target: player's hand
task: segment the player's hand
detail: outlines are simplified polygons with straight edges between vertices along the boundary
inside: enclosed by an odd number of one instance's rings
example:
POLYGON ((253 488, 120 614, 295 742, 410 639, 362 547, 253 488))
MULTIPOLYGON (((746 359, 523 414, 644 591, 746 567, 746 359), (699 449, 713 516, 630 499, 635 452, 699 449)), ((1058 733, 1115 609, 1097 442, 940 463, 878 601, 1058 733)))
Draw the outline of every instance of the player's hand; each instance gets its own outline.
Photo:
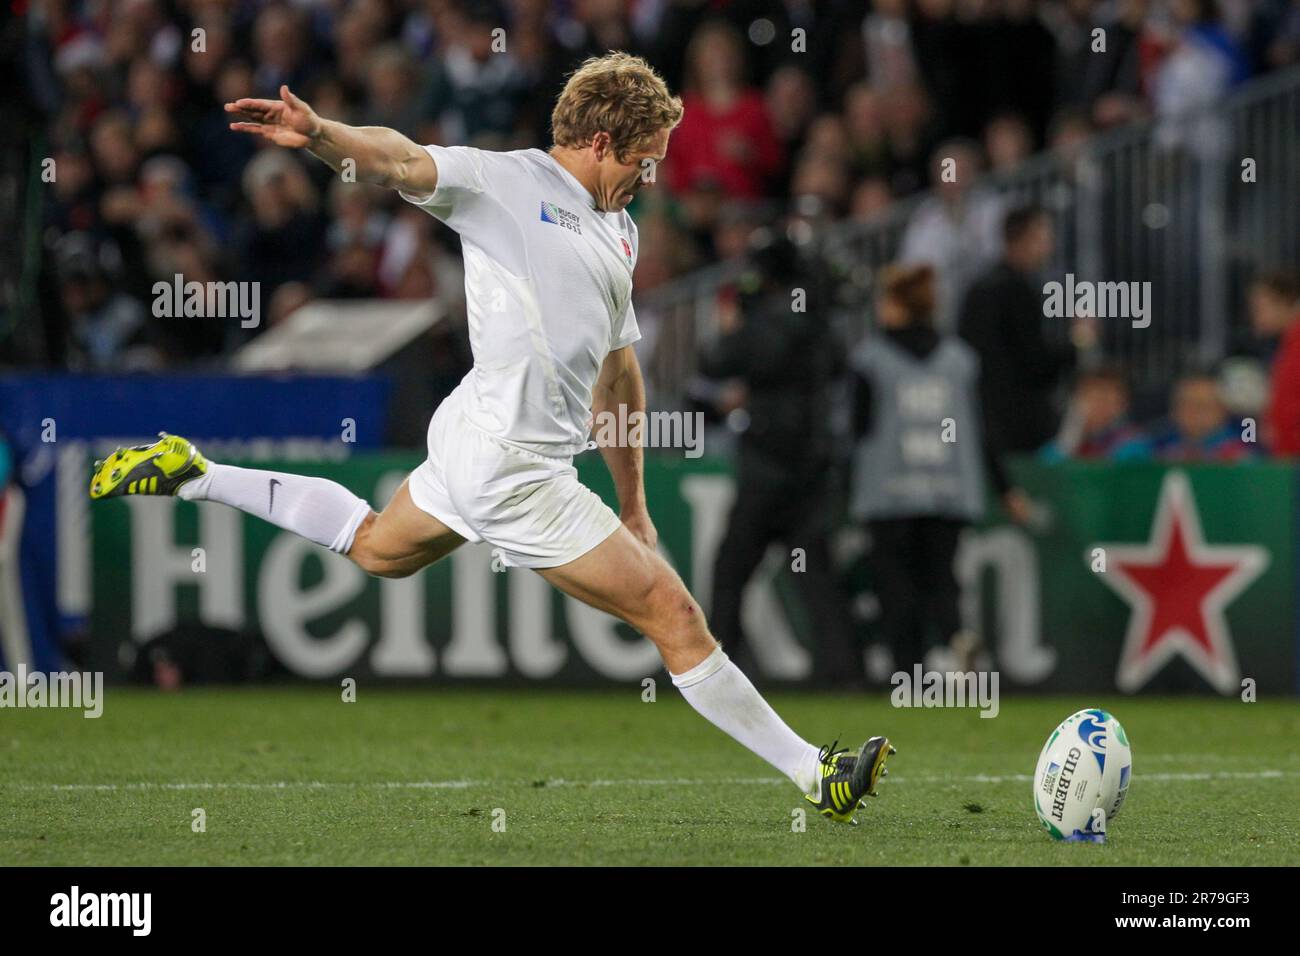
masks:
POLYGON ((280 85, 280 100, 242 98, 224 105, 225 112, 240 116, 240 121, 229 123, 230 130, 259 135, 278 145, 290 148, 305 148, 320 134, 321 120, 310 106, 293 94, 286 85, 280 85))
POLYGON ((624 526, 640 541, 652 549, 656 548, 658 537, 657 531, 645 509, 639 509, 634 512, 622 515, 621 520, 624 526))

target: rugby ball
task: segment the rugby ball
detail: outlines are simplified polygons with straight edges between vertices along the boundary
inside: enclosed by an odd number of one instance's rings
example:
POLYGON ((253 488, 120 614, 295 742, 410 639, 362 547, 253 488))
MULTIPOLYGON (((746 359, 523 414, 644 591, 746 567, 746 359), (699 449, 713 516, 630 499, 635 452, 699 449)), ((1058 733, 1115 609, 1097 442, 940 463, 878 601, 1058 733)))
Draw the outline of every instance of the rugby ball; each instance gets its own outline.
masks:
POLYGON ((1132 771, 1131 747, 1123 728, 1114 716, 1102 709, 1086 709, 1078 712, 1065 719, 1052 733, 1041 751, 1033 779, 1034 807, 1040 822, 1054 839, 1081 842, 1104 842, 1107 827, 1118 814, 1126 798, 1132 771))

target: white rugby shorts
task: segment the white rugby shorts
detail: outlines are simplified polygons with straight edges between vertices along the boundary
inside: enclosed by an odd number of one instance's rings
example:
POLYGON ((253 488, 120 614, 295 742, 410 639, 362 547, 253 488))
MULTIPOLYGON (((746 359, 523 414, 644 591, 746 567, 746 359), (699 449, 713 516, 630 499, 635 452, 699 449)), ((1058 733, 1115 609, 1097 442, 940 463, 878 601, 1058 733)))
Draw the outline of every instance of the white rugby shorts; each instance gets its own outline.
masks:
POLYGON ((571 458, 547 457, 497 439, 468 421, 458 407, 459 396, 453 394, 438 407, 428 427, 428 458, 409 475, 408 489, 414 504, 471 542, 488 542, 508 567, 553 568, 570 562, 596 547, 619 528, 620 520, 601 498, 579 481, 571 458))

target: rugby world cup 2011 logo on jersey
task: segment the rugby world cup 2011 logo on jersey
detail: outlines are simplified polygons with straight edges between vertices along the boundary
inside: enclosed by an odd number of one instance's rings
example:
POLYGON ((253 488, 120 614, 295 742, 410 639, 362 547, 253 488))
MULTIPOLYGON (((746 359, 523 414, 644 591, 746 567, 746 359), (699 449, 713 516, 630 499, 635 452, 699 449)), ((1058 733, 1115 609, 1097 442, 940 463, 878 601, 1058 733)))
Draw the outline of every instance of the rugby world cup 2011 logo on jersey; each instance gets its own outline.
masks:
POLYGON ((544 222, 555 224, 581 235, 581 227, 579 215, 558 207, 556 204, 541 200, 540 220, 544 222))

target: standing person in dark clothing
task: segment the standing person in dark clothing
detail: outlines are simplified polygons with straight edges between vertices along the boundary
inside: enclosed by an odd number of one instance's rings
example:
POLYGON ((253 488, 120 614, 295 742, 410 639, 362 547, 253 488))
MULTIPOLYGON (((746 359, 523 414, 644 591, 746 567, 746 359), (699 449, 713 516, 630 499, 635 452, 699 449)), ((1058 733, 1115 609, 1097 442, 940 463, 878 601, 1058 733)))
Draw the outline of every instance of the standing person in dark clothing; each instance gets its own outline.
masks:
MULTIPOLYGON (((1074 348, 1053 346, 1045 338, 1043 327, 1043 293, 1039 274, 1052 257, 1054 238, 1051 220, 1041 207, 1027 206, 1011 210, 1003 221, 1004 259, 975 283, 966 294, 959 316, 958 333, 975 351, 981 363, 980 399, 989 441, 998 453, 1034 451, 1053 438, 1060 420, 1053 403, 1053 391, 1076 366, 1074 348)), ((1095 319, 1077 319, 1072 331, 1075 344, 1086 349, 1095 341, 1095 319)))
POLYGON ((893 650, 895 668, 907 668, 924 659, 929 648, 948 645, 963 658, 959 666, 966 668, 979 641, 961 628, 959 594, 953 566, 961 530, 984 514, 986 469, 1013 520, 1026 522, 1031 504, 1023 492, 1012 488, 997 458, 990 450, 981 427, 978 398, 980 362, 973 350, 958 338, 940 336, 933 327, 937 296, 933 268, 927 265, 891 266, 883 272, 877 310, 880 332, 866 339, 851 358, 855 434, 857 439, 850 508, 855 519, 866 523, 871 536, 871 564, 881 608, 880 639, 893 650))
POLYGON ((823 684, 855 684, 861 681, 861 665, 852 655, 848 614, 834 579, 830 555, 832 450, 830 386, 843 370, 843 347, 825 321, 821 279, 801 261, 796 244, 763 228, 751 241, 750 268, 740 282, 747 290, 718 341, 701 355, 700 372, 711 378, 740 378, 747 388, 749 424, 741 439, 736 470, 737 494, 715 563, 711 620, 714 632, 733 659, 750 658, 741 622, 741 599, 745 586, 773 542, 803 550, 804 567, 793 576, 814 631, 814 680, 823 684), (796 309, 795 289, 805 292, 803 308, 796 309))

